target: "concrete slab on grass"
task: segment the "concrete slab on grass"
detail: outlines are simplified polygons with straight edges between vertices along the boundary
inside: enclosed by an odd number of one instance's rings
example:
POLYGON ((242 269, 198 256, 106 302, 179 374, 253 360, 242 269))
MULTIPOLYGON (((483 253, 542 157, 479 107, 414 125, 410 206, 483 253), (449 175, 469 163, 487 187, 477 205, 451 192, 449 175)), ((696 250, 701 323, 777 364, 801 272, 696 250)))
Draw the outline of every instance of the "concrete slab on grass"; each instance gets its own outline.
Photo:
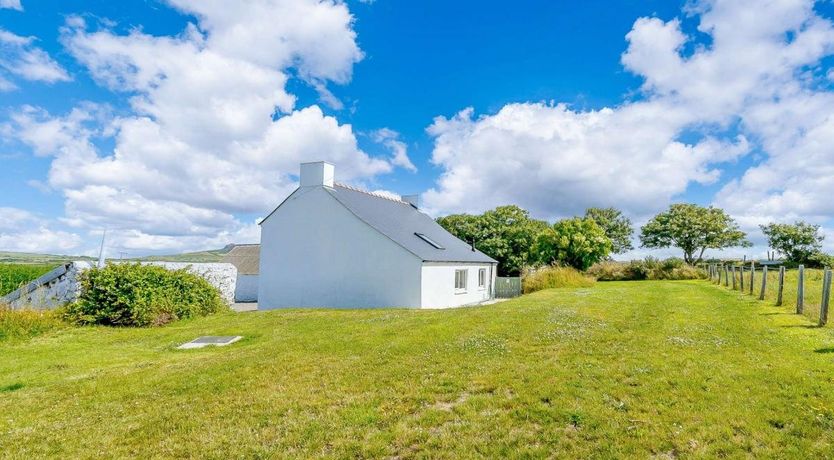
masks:
POLYGON ((202 336, 190 342, 180 345, 177 349, 189 349, 202 348, 208 346, 225 346, 233 343, 243 338, 241 336, 202 336))

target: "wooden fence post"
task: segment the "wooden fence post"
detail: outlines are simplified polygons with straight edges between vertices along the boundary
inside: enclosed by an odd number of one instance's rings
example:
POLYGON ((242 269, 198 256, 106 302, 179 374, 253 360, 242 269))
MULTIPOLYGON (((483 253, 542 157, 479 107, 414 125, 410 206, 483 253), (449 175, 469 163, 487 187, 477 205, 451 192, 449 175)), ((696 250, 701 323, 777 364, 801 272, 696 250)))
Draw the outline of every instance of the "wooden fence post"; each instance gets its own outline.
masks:
POLYGON ((749 291, 750 295, 754 295, 754 283, 755 267, 754 262, 751 261, 750 266, 750 271, 751 269, 750 276, 750 284, 749 291))
POLYGON ((831 270, 826 268, 824 272, 823 280, 822 297, 820 307, 820 314, 818 326, 823 326, 827 323, 830 291, 832 274, 831 270))
POLYGON ((780 265, 778 280, 778 288, 776 305, 780 307, 783 303, 783 292, 785 276, 785 267, 780 265))
POLYGON ((768 269, 767 265, 764 265, 762 271, 763 271, 762 275, 761 290, 759 297, 759 300, 764 300, 765 298, 766 289, 767 281, 767 269, 768 269))
POLYGON ((735 290, 737 289, 736 270, 736 266, 734 264, 732 267, 732 289, 735 290))
POLYGON ((798 284, 797 289, 796 312, 798 314, 802 314, 804 310, 804 265, 799 265, 798 270, 798 284))
POLYGON ((727 265, 726 264, 722 267, 724 267, 724 271, 725 275, 724 279, 725 283, 725 287, 729 287, 729 270, 727 265))
POLYGON ((739 289, 741 293, 744 293, 745 289, 744 278, 744 274, 745 268, 742 264, 739 268, 739 275, 740 289, 739 289))

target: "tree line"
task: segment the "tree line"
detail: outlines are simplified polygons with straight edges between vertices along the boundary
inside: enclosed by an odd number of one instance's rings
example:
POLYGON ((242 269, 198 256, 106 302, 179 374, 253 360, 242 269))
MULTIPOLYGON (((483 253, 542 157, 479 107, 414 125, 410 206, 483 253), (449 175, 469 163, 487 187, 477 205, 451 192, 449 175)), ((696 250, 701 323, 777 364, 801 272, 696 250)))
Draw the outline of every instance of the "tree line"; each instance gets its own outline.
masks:
MULTIPOLYGON (((517 276, 527 267, 550 265, 567 265, 583 271, 598 262, 633 249, 632 240, 634 229, 629 218, 615 208, 588 208, 584 215, 560 220, 552 224, 545 221, 531 218, 528 211, 515 205, 499 206, 480 215, 456 214, 438 218, 437 222, 455 236, 474 245, 478 249, 498 261, 498 276, 517 276)), ((674 247, 681 249, 685 263, 696 264, 702 261, 706 250, 751 246, 746 235, 726 212, 717 207, 683 203, 672 205, 665 211, 658 214, 641 227, 639 237, 641 247, 654 249, 674 247)), ((819 232, 820 227, 799 221, 794 224, 771 224, 761 226, 771 248, 784 256, 787 260, 810 265, 831 265, 831 257, 821 252, 823 236, 819 232)))

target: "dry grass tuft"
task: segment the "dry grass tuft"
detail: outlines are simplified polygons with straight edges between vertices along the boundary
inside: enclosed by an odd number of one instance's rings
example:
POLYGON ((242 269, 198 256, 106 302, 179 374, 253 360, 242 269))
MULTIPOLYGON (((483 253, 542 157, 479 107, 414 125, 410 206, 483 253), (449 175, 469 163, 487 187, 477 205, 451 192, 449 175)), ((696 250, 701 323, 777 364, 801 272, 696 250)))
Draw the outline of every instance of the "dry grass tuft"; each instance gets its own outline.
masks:
POLYGON ((55 311, 45 311, 29 309, 12 310, 8 305, 0 304, 0 341, 26 339, 67 326, 55 311))
POLYGON ((522 281, 523 291, 525 294, 534 292, 545 289, 556 288, 566 288, 589 287, 593 286, 595 282, 594 279, 571 267, 550 266, 538 270, 524 277, 522 281))

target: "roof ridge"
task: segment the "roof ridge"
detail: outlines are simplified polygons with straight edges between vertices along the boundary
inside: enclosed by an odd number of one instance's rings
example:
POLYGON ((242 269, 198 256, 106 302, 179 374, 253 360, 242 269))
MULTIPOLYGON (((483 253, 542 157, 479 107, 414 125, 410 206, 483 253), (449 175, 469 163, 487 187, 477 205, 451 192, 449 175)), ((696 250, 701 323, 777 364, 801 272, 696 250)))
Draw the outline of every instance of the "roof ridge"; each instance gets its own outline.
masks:
POLYGON ((403 204, 411 205, 401 199, 395 199, 389 196, 384 195, 377 193, 365 190, 359 188, 344 184, 338 183, 333 183, 338 187, 344 188, 349 190, 365 194, 375 197, 403 204))

